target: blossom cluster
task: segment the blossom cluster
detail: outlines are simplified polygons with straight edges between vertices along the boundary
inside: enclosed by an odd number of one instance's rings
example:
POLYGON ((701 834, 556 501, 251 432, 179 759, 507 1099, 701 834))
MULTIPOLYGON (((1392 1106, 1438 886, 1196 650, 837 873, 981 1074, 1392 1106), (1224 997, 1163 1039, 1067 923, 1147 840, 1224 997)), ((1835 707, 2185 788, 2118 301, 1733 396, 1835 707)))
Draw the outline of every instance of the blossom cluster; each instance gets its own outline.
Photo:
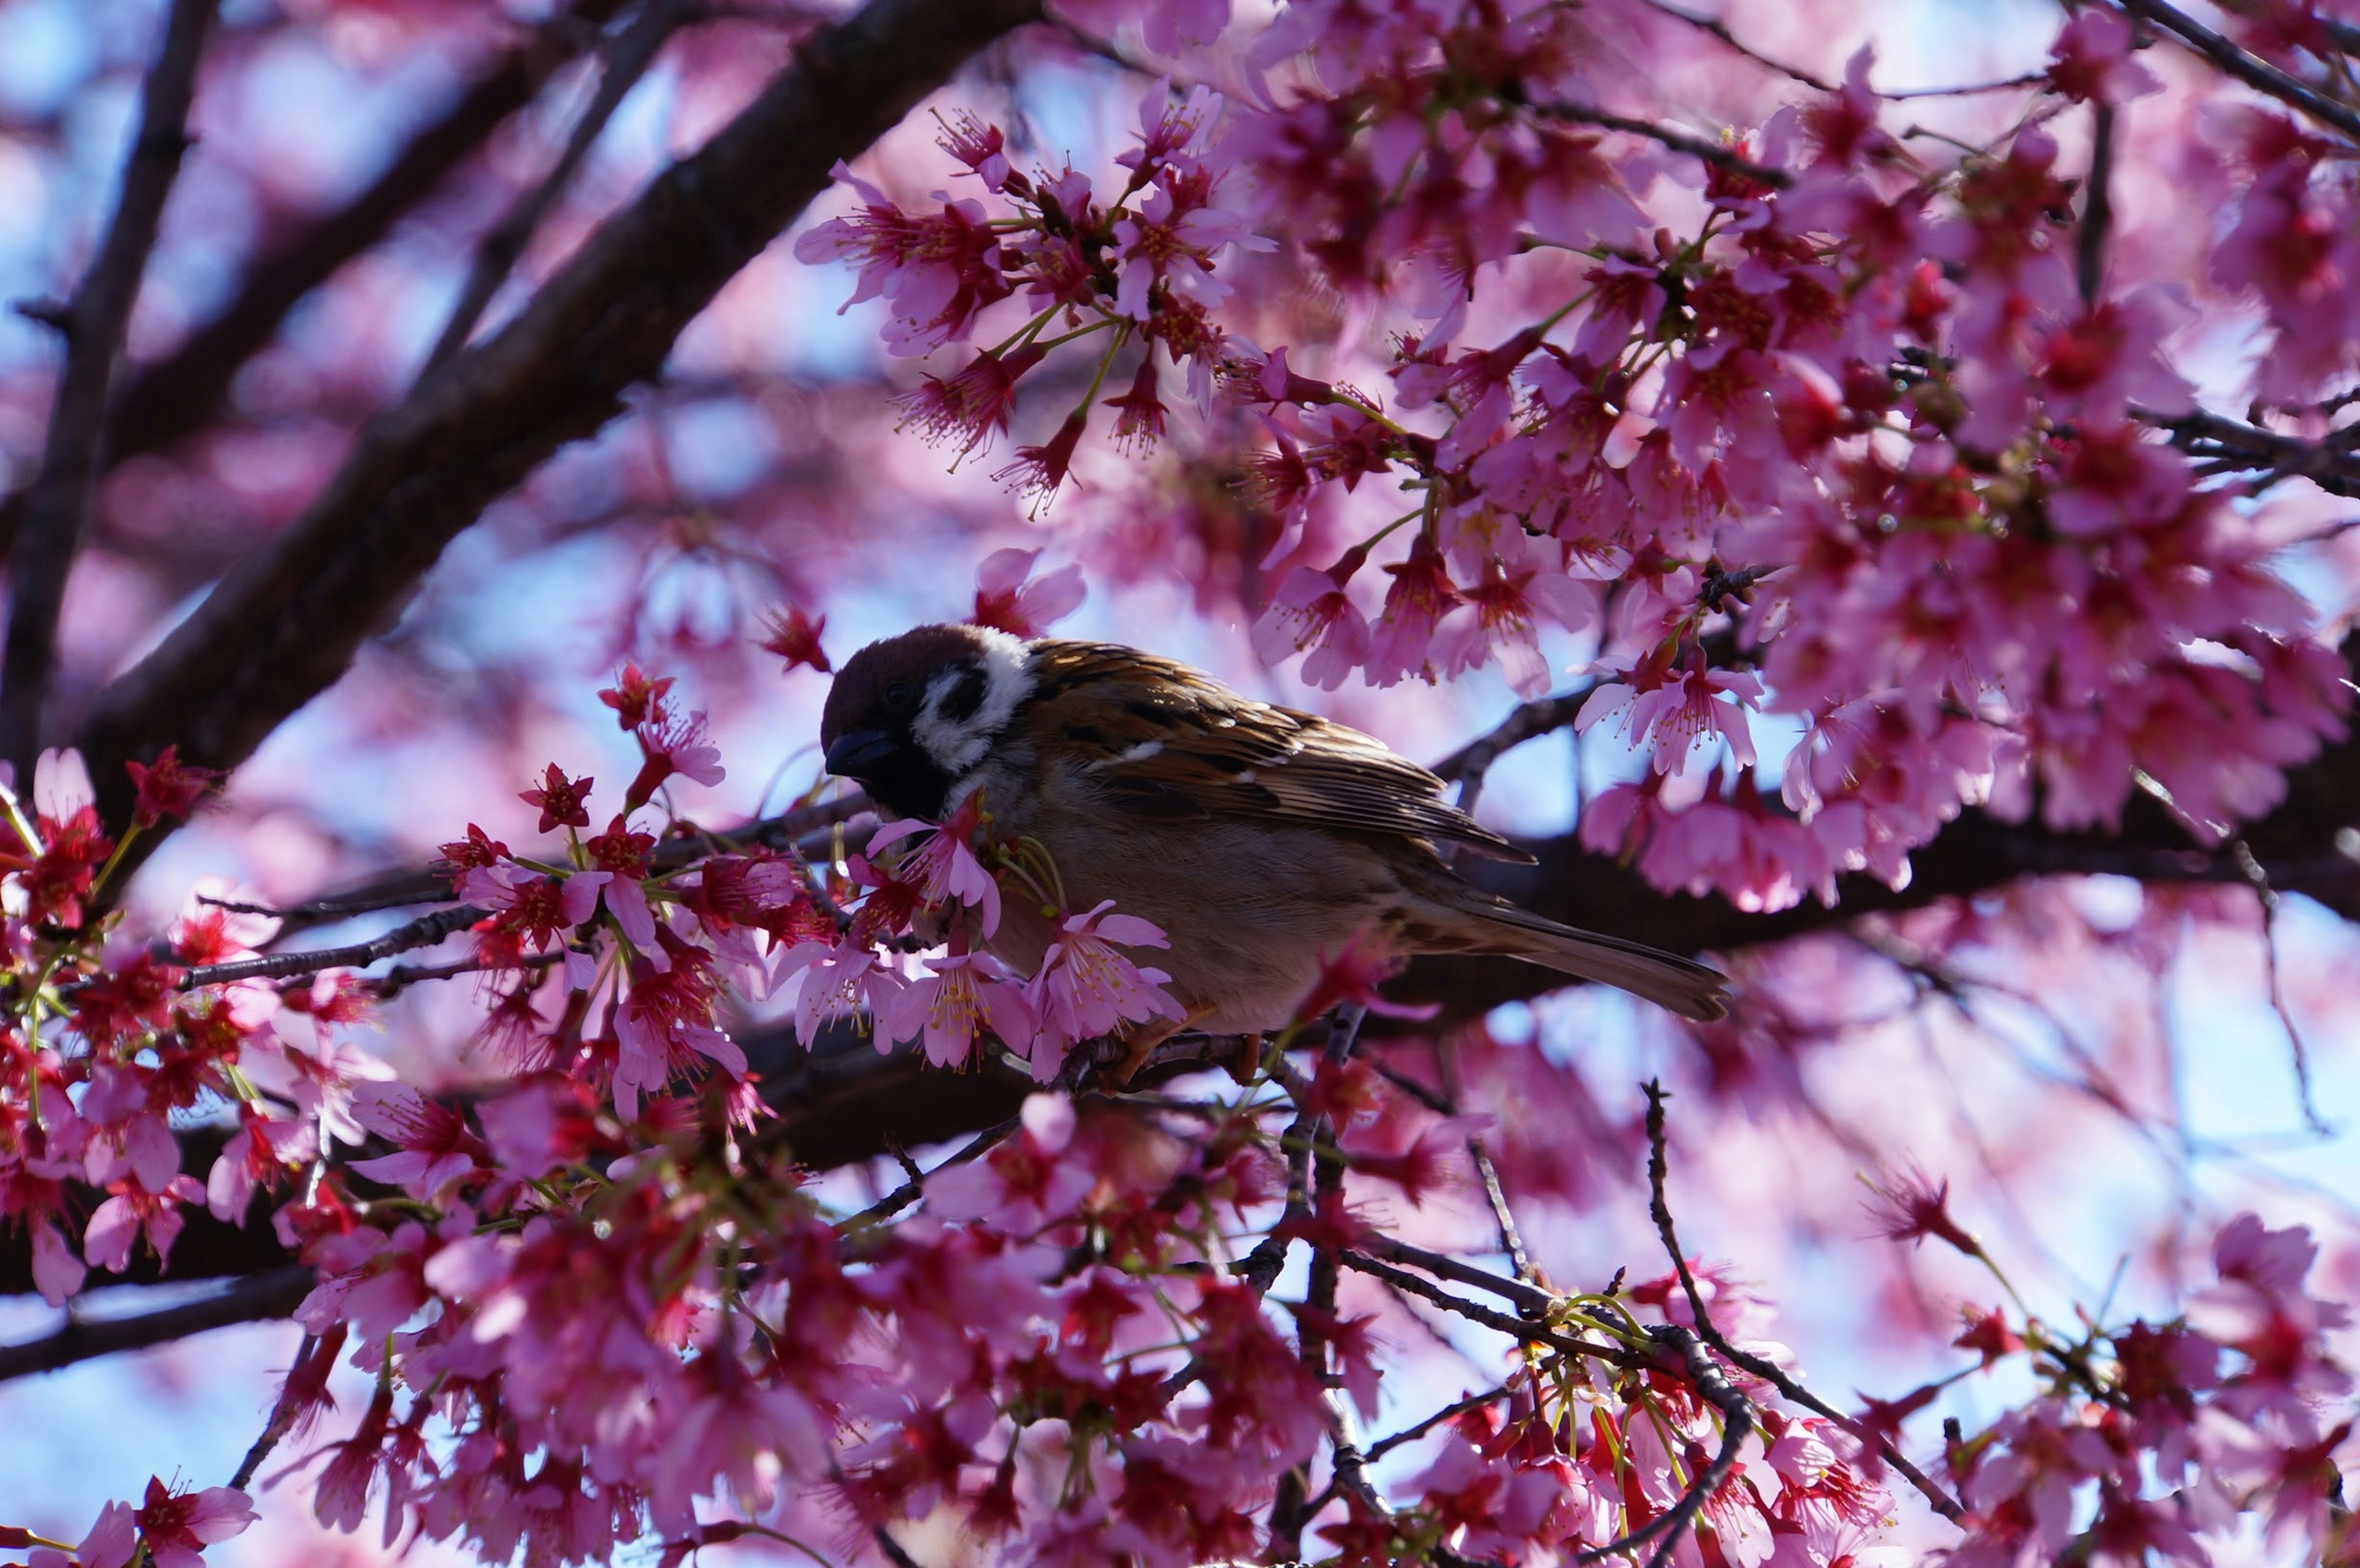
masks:
MULTIPOLYGON (((2318 1248, 2306 1227, 2270 1228, 2250 1212, 2223 1225, 2211 1247, 2215 1282, 2196 1292, 2175 1320, 2104 1325, 2085 1316, 2070 1330, 2004 1306, 1965 1306, 1957 1347, 1976 1352, 1983 1372, 2014 1357, 2028 1365, 2038 1386, 2033 1397, 1973 1434, 1951 1433, 1945 1465, 1965 1507, 1962 1540, 1940 1554, 1953 1568, 1984 1568, 2069 1555, 2112 1563, 2212 1563, 2212 1552, 2257 1518, 2269 1550, 2333 1563, 2352 1550, 2350 1522, 2341 1505, 2341 1471, 2354 1458, 2353 1377, 2328 1352, 2328 1336, 2351 1324, 2349 1309, 2309 1293, 2318 1248)), ((1879 1189, 1885 1235, 1914 1242, 1934 1236, 1984 1264, 2011 1296, 2014 1289, 1980 1242, 1949 1215, 1946 1190, 1912 1172, 1879 1189)), ((1940 1393, 1936 1382, 1893 1401, 1873 1402, 1865 1421, 1890 1429, 1940 1393)))
MULTIPOLYGON (((1247 102, 1151 89, 1125 200, 1149 190, 1171 237, 1084 204, 1085 177, 1016 174, 999 129, 962 119, 943 143, 1019 216, 963 201, 915 217, 858 182, 864 207, 806 235, 802 254, 860 256, 863 289, 897 301, 888 337, 903 353, 963 343, 996 299, 1024 288, 1033 315, 1011 339, 907 399, 920 430, 969 450, 1006 427, 1018 379, 1066 337, 1112 330, 1100 378, 1130 332, 1164 343, 1227 408, 1204 432, 1259 429, 1263 443, 1236 457, 1280 575, 1254 632, 1266 660, 1302 652, 1308 682, 1441 681, 1495 662, 1525 697, 1555 684, 1544 628, 1583 634, 1598 646, 1581 722, 1645 757, 1585 818, 1586 843, 1632 856, 1652 880, 1767 909, 1833 893, 1845 872, 1905 883, 1911 853, 1968 805, 2067 829, 2114 823, 2134 790, 2150 793, 2206 844, 2281 798, 2284 772, 2343 730, 2347 691, 2313 606, 2278 574, 2278 540, 2166 441, 2192 393, 2164 351, 2188 313, 2159 284, 2081 272, 2076 186, 2046 121, 2078 103, 2121 105, 2157 90, 2124 16, 2093 5, 2069 19, 2016 125, 1941 161, 1914 152, 1885 127, 1871 58, 1696 161, 1701 191, 1668 177, 1662 149, 1594 108, 1608 90, 1592 17, 1559 5, 1385 6, 1306 0, 1247 46, 1262 90, 1247 102), (1343 341, 1256 347, 1223 283, 1254 236, 1399 332, 1382 358, 1343 341), (1763 725, 1791 746, 1775 791, 1754 778, 1763 725), (1384 394, 1303 368, 1317 359, 1382 376, 1384 394)), ((2342 321, 2350 169, 2279 107, 2244 106, 2212 177, 2236 217, 2213 242, 2216 285, 2258 304, 2274 342, 2256 391, 2280 406, 2324 393, 2353 351, 2342 321)), ((1062 478, 1086 425, 1087 400, 1041 460, 1062 478)), ((1122 400, 1115 441, 1164 429, 1122 400)), ((1165 26, 1189 37, 1218 19, 1174 14, 1165 26)), ((1153 402, 1152 355, 1131 397, 1153 402)))
MULTIPOLYGON (((461 965, 490 980, 484 1032, 505 1073, 471 1096, 423 1094, 353 1044, 377 982, 341 972, 271 981, 249 963, 269 922, 227 899, 200 904, 155 946, 130 949, 100 907, 114 854, 65 758, 38 784, 4 884, 21 991, 15 1072, 2 1083, 10 1225, 29 1228, 42 1289, 60 1300, 145 1246, 168 1255, 188 1203, 242 1218, 258 1192, 317 1282, 295 1312, 308 1337, 268 1422, 291 1443, 262 1484, 305 1478, 323 1525, 454 1543, 489 1561, 596 1562, 638 1541, 677 1563, 700 1545, 794 1533, 818 1516, 873 1531, 945 1514, 1019 1561, 1184 1563, 1265 1553, 1284 1531, 1344 1564, 1432 1558, 1546 1563, 1649 1530, 1690 1529, 1682 1560, 1832 1563, 1887 1539, 1897 1505, 1879 1475, 1912 1396, 1845 1421, 1797 1406, 1743 1364, 1725 1368, 1750 1422, 1663 1335, 1706 1326, 1671 1276, 1474 1321, 1513 1326, 1498 1387, 1420 1420, 1389 1388, 1390 1299, 1341 1286, 1344 1269, 1446 1268, 1458 1284, 1488 1277, 1393 1243, 1377 1219, 1468 1188, 1477 1121, 1446 1113, 1306 1026, 1339 1001, 1376 1005, 1390 966, 1369 949, 1335 954, 1288 1029, 1227 1091, 1184 1099, 1071 1094, 1109 1036, 1171 1018, 1148 923, 1109 909, 1059 909, 1055 871, 971 806, 941 825, 887 823, 832 856, 661 829, 661 780, 720 768, 667 681, 628 667, 602 696, 643 757, 624 809, 597 832, 599 783, 554 765, 526 792, 553 848, 519 854, 476 828, 444 847, 453 895, 475 920, 461 965), (950 1070, 995 1057, 1043 1083, 1015 1120, 862 1208, 797 1165, 727 1025, 735 1011, 769 1004, 811 1039, 843 1017, 950 1070), (1032 975, 1009 972, 985 948, 1013 898, 1049 909, 1058 935, 1032 975), (211 1106, 239 1127, 203 1185, 181 1172, 169 1115, 211 1106), (346 1366, 367 1376, 366 1399, 339 1410, 331 1377, 346 1366), (1290 1253, 1308 1257, 1308 1282, 1281 1287, 1290 1253), (1368 1457, 1415 1443, 1377 1480, 1368 1457)), ((2336 1539, 2328 1493, 2352 1385, 2324 1345, 2343 1310, 2306 1293, 2311 1243, 2244 1217, 2217 1241, 2218 1280, 2176 1321, 2067 1338, 2028 1318, 1981 1313, 1961 1344, 2041 1367, 2042 1392, 1948 1454, 1972 1563, 2070 1548, 2202 1562, 2203 1543, 2251 1519, 2316 1551, 2336 1539)), ((188 1562, 252 1517, 244 1493, 154 1486, 144 1506, 111 1505, 79 1544, 23 1539, 45 1568, 188 1562)), ((1071 606, 1069 583, 1029 578, 1032 559, 992 563, 982 596, 1011 621, 1071 606)), ((1896 1185, 1895 1229, 1979 1251, 1932 1192, 1896 1185)), ((1705 1274, 1720 1332, 1743 1346, 1772 1337, 1762 1303, 1705 1274)), ((162 765, 143 800, 185 811, 193 785, 162 765)))

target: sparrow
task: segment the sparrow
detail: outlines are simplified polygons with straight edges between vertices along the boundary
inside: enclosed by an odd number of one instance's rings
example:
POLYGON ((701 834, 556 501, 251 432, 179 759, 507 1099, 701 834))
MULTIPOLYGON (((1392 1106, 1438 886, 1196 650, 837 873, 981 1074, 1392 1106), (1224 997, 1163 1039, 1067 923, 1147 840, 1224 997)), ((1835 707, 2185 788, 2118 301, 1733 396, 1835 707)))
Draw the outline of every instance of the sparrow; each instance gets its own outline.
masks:
MULTIPOLYGON (((1125 646, 1061 639, 1027 640, 978 625, 927 625, 868 646, 845 663, 825 701, 820 732, 828 772, 858 781, 884 815, 940 822, 978 793, 997 832, 1034 839, 1052 856, 1069 911, 1089 910, 1104 899, 1162 928, 1172 947, 1155 957, 1190 1027, 1213 1034, 1254 1034, 1285 1027, 1330 959, 1370 930, 1395 954, 1500 954, 1623 989, 1693 1020, 1720 1018, 1727 1009, 1724 976, 1710 967, 1634 942, 1564 926, 1480 889, 1452 871, 1437 846, 1450 844, 1502 860, 1534 859, 1440 798, 1444 780, 1365 734, 1310 713, 1255 701, 1183 664, 1125 646)), ((1011 898, 984 948, 1022 973, 1032 973, 1057 933, 1057 913, 1011 898)))

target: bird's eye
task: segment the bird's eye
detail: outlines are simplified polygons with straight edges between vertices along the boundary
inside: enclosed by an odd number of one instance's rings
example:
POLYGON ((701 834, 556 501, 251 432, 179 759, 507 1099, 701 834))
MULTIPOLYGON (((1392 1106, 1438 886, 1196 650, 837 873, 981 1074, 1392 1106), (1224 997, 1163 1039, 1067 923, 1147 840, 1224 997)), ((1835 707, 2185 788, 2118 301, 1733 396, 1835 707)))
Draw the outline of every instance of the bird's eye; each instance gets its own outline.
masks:
POLYGON ((901 707, 907 706, 912 703, 916 695, 915 683, 907 678, 890 682, 887 687, 884 693, 886 701, 890 706, 901 707))

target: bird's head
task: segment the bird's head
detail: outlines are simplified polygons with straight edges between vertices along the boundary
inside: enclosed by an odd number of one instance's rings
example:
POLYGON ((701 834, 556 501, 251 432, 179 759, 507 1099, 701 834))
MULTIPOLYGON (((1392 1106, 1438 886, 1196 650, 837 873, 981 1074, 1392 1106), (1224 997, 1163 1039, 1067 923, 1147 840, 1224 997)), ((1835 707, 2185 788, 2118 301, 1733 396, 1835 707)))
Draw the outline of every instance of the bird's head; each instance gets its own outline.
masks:
POLYGON ((931 625, 871 644, 852 657, 836 676, 824 708, 821 733, 827 771, 859 782, 880 807, 898 815, 938 822, 965 792, 961 784, 980 763, 1032 685, 1026 644, 1004 632, 969 625, 931 625))

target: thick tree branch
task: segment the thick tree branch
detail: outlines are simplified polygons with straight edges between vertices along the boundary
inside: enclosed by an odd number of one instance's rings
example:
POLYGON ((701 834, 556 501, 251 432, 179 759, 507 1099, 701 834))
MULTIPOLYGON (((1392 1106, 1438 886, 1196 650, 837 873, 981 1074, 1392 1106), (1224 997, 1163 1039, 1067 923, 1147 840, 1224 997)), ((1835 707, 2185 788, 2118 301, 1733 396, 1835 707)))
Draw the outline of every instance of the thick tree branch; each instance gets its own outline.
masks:
POLYGON ((0 1347, 0 1381, 57 1369, 104 1356, 171 1342, 214 1328, 289 1316, 312 1288, 313 1277, 310 1268, 289 1264, 240 1279, 224 1289, 191 1301, 141 1313, 115 1318, 71 1317, 64 1326, 37 1340, 0 1347))
POLYGON ((176 744, 188 762, 232 768, 290 714, 342 676, 361 642, 391 625, 449 540, 563 444, 591 435, 622 410, 625 390, 658 373, 678 332, 826 186, 835 162, 855 156, 978 49, 1039 15, 1039 0, 877 0, 854 17, 813 35, 763 93, 699 151, 658 177, 634 202, 605 222, 510 323, 437 371, 362 430, 344 463, 301 517, 245 560, 151 655, 103 692, 81 740, 106 811, 119 821, 127 804, 121 763, 176 744))
POLYGON ((2317 441, 2289 435, 2202 410, 2176 414, 2134 406, 2129 409, 2134 418, 2168 434, 2170 445, 2196 459, 2198 475, 2253 474, 2246 486, 2254 494, 2287 478, 2306 478, 2329 494, 2360 499, 2360 458, 2352 442, 2360 437, 2360 428, 2347 426, 2317 441))
POLYGON ((104 462, 110 397, 131 314, 167 200, 189 143, 186 124, 205 40, 217 0, 173 0, 157 60, 145 80, 137 125, 114 212, 85 277, 58 322, 67 340, 41 465, 26 495, 23 523, 9 559, 10 593, 5 649, 0 649, 0 757, 14 764, 18 779, 28 779, 39 746, 42 709, 55 657, 56 630, 69 574, 104 462))

